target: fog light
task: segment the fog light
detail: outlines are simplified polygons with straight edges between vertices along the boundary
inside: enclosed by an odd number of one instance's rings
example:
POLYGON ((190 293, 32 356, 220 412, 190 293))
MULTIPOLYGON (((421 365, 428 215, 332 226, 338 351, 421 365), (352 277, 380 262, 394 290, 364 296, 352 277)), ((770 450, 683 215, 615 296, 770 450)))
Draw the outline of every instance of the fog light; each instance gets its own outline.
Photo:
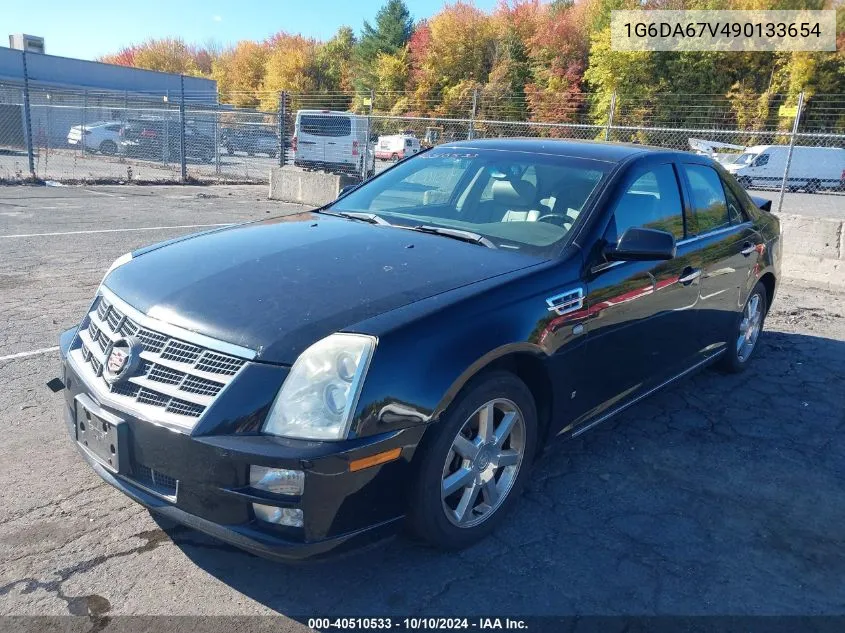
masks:
POLYGON ((296 470, 267 468, 253 465, 250 468, 250 486, 254 488, 275 494, 284 495, 291 495, 302 496, 304 488, 304 472, 296 470))
POLYGON ((304 516, 302 510, 297 508, 283 508, 253 503, 252 506, 256 517, 265 522, 299 528, 303 527, 304 516))

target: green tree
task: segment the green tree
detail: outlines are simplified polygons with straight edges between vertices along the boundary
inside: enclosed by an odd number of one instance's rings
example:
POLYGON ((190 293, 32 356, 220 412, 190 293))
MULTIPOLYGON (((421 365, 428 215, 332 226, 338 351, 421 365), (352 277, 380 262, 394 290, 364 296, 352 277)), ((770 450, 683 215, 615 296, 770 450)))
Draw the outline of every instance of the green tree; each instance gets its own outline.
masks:
POLYGON ((375 86, 377 79, 375 73, 377 61, 380 54, 395 55, 408 43, 413 31, 413 20, 407 7, 402 0, 390 0, 377 12, 374 26, 365 21, 355 53, 357 75, 355 83, 358 89, 365 90, 375 86))
POLYGON ((330 40, 319 46, 317 53, 317 63, 323 70, 326 88, 333 91, 351 91, 353 87, 353 69, 352 65, 355 43, 355 37, 352 28, 348 26, 342 26, 330 40))

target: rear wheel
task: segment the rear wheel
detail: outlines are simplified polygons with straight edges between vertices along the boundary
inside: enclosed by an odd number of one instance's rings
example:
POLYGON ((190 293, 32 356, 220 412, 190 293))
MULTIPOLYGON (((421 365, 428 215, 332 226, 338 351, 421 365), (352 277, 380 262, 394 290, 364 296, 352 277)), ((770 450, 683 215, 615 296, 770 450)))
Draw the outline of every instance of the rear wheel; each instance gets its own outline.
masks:
POLYGON ((765 318, 768 310, 766 290, 762 283, 758 282, 753 289, 747 300, 744 308, 738 317, 732 334, 727 343, 727 349, 720 363, 722 369, 731 373, 736 373, 744 370, 757 347, 757 342, 762 331, 765 318))
POLYGON ((820 181, 816 179, 812 179, 804 187, 806 192, 812 194, 817 193, 821 189, 821 185, 820 181))
POLYGON ((497 371, 481 375, 469 384, 440 420, 427 433, 421 448, 419 470, 411 497, 408 518, 410 526, 415 533, 436 546, 446 549, 457 549, 473 544, 491 532, 517 499, 528 476, 536 448, 538 423, 535 404, 529 388, 510 372, 497 371))
POLYGON ((102 154, 111 156, 117 154, 117 147, 116 143, 110 140, 104 140, 100 145, 98 149, 102 154))
POLYGON ((398 162, 399 158, 398 154, 397 153, 393 153, 391 156, 391 161, 394 162, 398 162))

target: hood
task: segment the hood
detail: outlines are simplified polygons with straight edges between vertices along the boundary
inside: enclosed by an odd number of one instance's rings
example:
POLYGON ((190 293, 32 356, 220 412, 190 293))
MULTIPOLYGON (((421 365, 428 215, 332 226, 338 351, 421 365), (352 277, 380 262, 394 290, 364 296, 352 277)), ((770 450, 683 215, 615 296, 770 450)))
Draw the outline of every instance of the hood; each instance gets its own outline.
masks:
POLYGON ((167 322, 227 342, 256 350, 258 360, 290 364, 308 346, 325 336, 382 313, 437 294, 538 263, 540 259, 528 255, 484 247, 439 236, 312 213, 305 213, 208 232, 149 249, 115 270, 105 279, 106 286, 136 309, 167 322))

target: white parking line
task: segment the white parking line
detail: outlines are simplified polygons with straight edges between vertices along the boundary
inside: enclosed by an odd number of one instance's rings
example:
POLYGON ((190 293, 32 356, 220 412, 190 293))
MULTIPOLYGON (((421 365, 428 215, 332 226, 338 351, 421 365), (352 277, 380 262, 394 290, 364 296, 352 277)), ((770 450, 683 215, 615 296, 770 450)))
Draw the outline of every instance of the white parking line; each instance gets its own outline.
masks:
POLYGON ((0 235, 0 238, 22 238, 48 236, 63 236, 68 235, 91 234, 122 232, 147 231, 196 228, 233 226, 233 223, 218 223, 216 224, 203 224, 187 225, 127 228, 113 229, 87 230, 60 232, 0 235))
POLYGON ((4 356, 0 356, 0 361, 9 360, 28 357, 43 354, 55 352, 61 349, 57 346, 53 346, 55 347, 45 348, 8 355, 4 356))

